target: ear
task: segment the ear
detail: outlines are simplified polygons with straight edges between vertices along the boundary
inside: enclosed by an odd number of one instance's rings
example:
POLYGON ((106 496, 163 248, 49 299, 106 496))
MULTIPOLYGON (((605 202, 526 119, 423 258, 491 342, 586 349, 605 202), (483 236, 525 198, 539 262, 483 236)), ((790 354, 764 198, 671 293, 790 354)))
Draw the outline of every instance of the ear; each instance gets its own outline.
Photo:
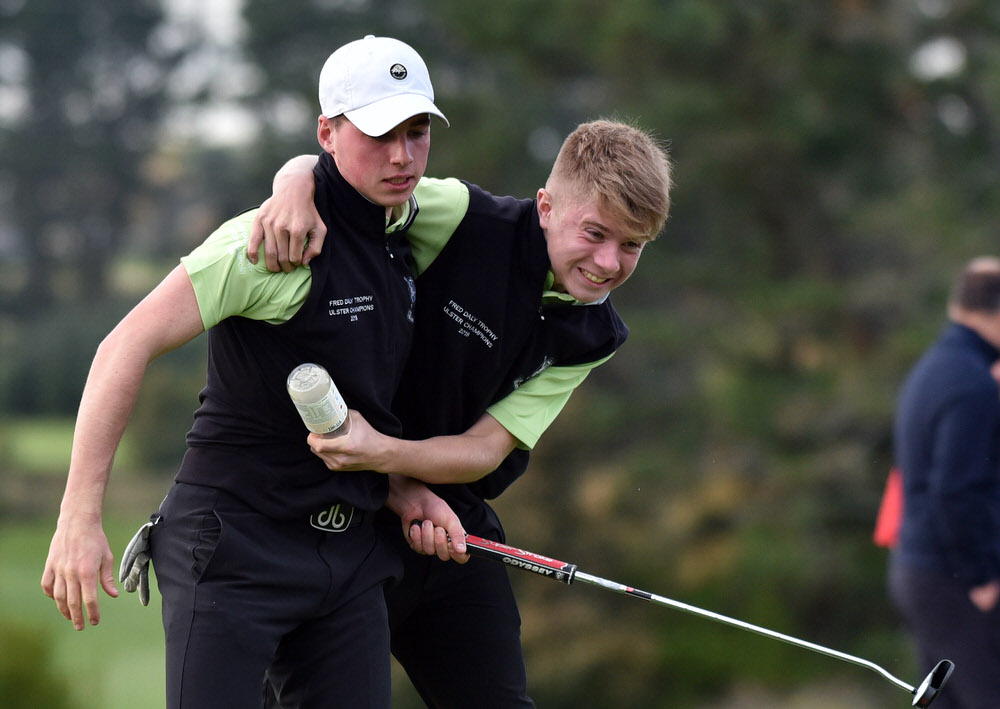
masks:
POLYGON ((317 139, 322 148, 331 155, 335 153, 334 146, 334 139, 335 129, 331 120, 321 114, 318 119, 317 134, 317 139))
POLYGON ((549 225, 552 214, 552 201, 551 194, 544 188, 540 188, 537 193, 536 200, 536 207, 538 214, 540 226, 545 230, 549 225))

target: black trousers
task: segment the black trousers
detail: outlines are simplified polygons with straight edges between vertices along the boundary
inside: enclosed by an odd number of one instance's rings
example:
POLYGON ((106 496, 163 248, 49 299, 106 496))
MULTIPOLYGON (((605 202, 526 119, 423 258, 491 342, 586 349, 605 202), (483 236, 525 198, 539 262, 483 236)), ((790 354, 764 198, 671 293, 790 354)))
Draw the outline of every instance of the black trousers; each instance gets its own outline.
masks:
MULTIPOLYGON (((534 704, 527 694, 525 666, 520 641, 520 617, 506 568, 499 563, 475 558, 463 565, 416 554, 406 545, 399 519, 389 512, 379 516, 381 533, 403 564, 404 571, 402 580, 386 589, 392 651, 427 706, 434 709, 534 709, 534 704)), ((493 511, 484 505, 482 510, 467 511, 465 522, 468 531, 502 542, 502 533, 493 511)), ((265 687, 267 709, 290 709, 283 700, 279 703, 270 687, 265 687)))
POLYGON ((152 560, 163 601, 168 709, 244 709, 264 706, 264 675, 270 677, 284 707, 389 709, 390 704, 390 665, 384 584, 399 573, 398 561, 378 538, 370 519, 339 532, 327 532, 310 526, 309 520, 277 521, 257 513, 225 493, 211 488, 179 483, 173 486, 158 512, 162 519, 150 533, 152 560))
POLYGON ((984 614, 969 600, 967 588, 947 575, 908 565, 893 557, 889 563, 888 582, 890 598, 902 616, 917 646, 919 659, 925 676, 940 659, 950 659, 956 664, 950 681, 934 703, 935 709, 994 709, 1000 705, 1000 606, 984 614))
POLYGON ((527 694, 525 667, 520 639, 521 622, 506 567, 496 562, 475 558, 463 565, 416 554, 405 545, 399 523, 396 519, 396 536, 402 541, 396 546, 405 562, 403 579, 387 591, 392 651, 427 706, 435 709, 533 709, 534 704, 527 694))

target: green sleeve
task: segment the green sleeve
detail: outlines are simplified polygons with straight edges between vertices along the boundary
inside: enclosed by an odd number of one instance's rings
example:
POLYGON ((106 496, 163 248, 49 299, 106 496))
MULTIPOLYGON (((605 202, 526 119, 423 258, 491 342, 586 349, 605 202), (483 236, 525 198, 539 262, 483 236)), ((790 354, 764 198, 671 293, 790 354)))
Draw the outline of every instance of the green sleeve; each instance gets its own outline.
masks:
POLYGON ((531 449, 563 408, 573 392, 592 370, 609 359, 612 354, 602 359, 581 365, 549 367, 538 375, 530 379, 506 397, 488 408, 487 412, 492 416, 519 441, 520 447, 531 449))
POLYGON ((228 317, 236 315, 274 323, 284 322, 296 312, 308 295, 311 283, 311 272, 308 267, 300 267, 289 273, 267 271, 262 246, 258 263, 254 264, 247 259, 246 250, 253 220, 256 210, 250 210, 224 223, 199 246, 181 260, 193 285, 201 316, 206 330, 228 317))
POLYGON ((430 265, 444 247, 467 212, 470 198, 468 188, 460 180, 453 178, 440 179, 430 178, 422 178, 413 192, 419 208, 418 214, 407 234, 412 249, 418 276, 430 265))

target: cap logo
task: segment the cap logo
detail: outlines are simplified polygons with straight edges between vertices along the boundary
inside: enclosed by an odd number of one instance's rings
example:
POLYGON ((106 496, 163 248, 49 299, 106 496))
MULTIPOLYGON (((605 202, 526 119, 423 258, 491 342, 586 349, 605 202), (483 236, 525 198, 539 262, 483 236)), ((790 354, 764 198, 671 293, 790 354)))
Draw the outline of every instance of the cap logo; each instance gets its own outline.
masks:
POLYGON ((402 80, 406 78, 408 73, 406 67, 399 63, 395 63, 389 70, 390 75, 397 80, 402 80))

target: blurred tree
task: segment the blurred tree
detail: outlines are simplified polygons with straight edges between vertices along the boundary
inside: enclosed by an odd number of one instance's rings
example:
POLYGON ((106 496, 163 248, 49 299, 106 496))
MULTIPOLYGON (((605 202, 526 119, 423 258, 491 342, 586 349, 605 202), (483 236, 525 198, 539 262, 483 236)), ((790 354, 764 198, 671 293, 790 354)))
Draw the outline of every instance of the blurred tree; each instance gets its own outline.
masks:
POLYGON ((6 70, 0 72, 0 89, 5 100, 0 115, 0 199, 7 217, 0 226, 14 237, 4 250, 24 273, 22 278, 10 279, 2 294, 9 306, 27 313, 39 313, 59 299, 94 304, 107 293, 107 266, 125 242, 131 197, 141 190, 140 156, 156 148, 158 122, 167 100, 168 74, 184 49, 160 35, 162 11, 156 0, 83 0, 66 4, 57 0, 7 1, 0 4, 0 55, 6 70))

